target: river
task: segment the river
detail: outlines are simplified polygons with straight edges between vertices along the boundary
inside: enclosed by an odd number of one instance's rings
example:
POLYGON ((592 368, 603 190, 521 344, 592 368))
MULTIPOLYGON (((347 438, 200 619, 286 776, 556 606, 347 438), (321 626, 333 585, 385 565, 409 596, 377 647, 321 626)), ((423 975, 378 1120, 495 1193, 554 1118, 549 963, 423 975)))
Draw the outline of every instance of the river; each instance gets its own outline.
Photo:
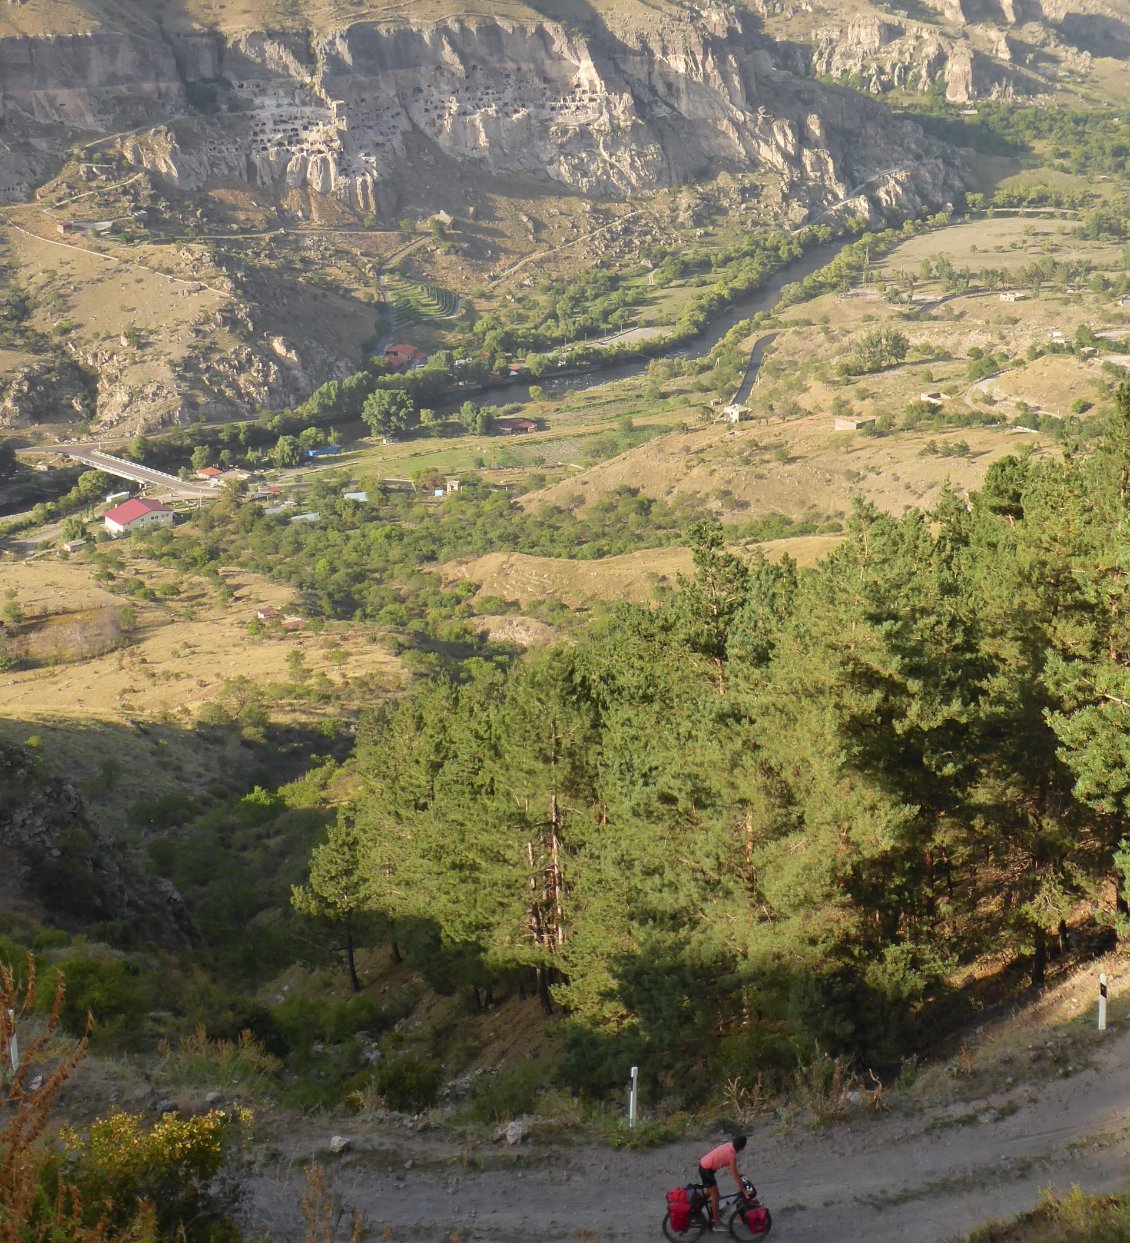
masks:
MULTIPOLYGON (((583 391, 643 374, 654 356, 693 359, 706 355, 738 323, 775 306, 785 285, 801 280, 833 259, 845 245, 841 240, 815 246, 774 273, 765 284, 734 302, 715 319, 692 341, 679 343, 651 356, 613 362, 604 367, 594 363, 589 370, 559 376, 545 375, 535 381, 548 395, 556 397, 572 392, 583 391)), ((487 385, 473 393, 464 392, 440 407, 445 410, 455 408, 470 395, 480 404, 497 406, 515 402, 524 403, 530 400, 530 381, 508 381, 487 385)))

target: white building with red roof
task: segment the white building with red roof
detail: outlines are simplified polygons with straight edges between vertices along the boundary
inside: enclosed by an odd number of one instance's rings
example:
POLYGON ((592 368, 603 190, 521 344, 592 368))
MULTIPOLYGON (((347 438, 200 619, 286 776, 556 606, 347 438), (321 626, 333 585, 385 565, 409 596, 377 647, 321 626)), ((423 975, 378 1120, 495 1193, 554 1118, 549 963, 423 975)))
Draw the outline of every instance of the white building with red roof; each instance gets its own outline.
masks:
POLYGON ((145 498, 134 497, 104 514, 104 524, 107 531, 113 536, 117 537, 140 528, 172 522, 174 511, 161 502, 145 498))

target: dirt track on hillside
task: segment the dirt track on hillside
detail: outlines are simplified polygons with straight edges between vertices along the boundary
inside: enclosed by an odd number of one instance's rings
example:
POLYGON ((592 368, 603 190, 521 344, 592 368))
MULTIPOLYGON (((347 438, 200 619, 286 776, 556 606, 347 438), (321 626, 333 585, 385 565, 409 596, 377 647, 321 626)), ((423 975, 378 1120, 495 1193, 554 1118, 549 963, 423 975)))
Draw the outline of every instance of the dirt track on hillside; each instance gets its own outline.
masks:
MULTIPOLYGON (((782 1135, 769 1126, 753 1129, 743 1163, 774 1215, 773 1239, 779 1243, 867 1240, 871 1243, 943 1243, 992 1218, 1006 1219, 1033 1206, 1044 1189, 1107 1191, 1125 1185, 1130 1157, 1130 1031, 1110 1030, 1088 1069, 1061 1079, 1022 1081, 984 1101, 956 1103, 911 1115, 901 1109, 820 1130, 797 1127, 782 1135)), ((469 1151, 458 1139, 439 1139, 433 1131, 345 1129, 352 1147, 338 1158, 324 1154, 333 1126, 290 1133, 285 1146, 254 1181, 248 1206, 250 1227, 274 1242, 304 1238, 298 1200, 304 1184, 300 1161, 320 1152, 347 1207, 362 1209, 378 1238, 450 1240, 579 1240, 594 1243, 652 1243, 659 1239, 665 1189, 691 1179, 699 1153, 719 1136, 638 1152, 527 1141, 518 1149, 480 1145, 469 1151)))

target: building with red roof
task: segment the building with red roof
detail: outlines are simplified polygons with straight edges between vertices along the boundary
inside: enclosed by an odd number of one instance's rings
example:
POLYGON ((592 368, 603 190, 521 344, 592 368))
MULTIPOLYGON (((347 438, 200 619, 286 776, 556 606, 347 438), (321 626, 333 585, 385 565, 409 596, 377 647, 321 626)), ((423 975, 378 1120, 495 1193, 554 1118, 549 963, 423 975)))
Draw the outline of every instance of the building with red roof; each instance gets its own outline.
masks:
POLYGON ((494 429, 501 434, 529 434, 538 431, 538 424, 534 421, 522 418, 497 418, 494 423, 494 429))
POLYGON ((391 344, 385 350, 385 358, 397 369, 421 366, 427 362, 428 356, 425 352, 410 344, 391 344))
POLYGON ((145 498, 134 497, 104 514, 104 524, 107 531, 113 536, 117 537, 133 530, 148 526, 171 523, 175 512, 161 502, 145 498))

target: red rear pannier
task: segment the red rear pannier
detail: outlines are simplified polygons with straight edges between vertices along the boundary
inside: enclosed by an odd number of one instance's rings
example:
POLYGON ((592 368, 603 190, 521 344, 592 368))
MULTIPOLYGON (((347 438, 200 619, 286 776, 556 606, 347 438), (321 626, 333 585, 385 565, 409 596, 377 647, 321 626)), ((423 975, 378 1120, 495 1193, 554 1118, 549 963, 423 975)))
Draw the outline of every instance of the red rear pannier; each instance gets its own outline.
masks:
POLYGON ((671 1189, 667 1193, 668 1212, 671 1227, 676 1234, 684 1232, 689 1228, 691 1211, 685 1186, 671 1189))

